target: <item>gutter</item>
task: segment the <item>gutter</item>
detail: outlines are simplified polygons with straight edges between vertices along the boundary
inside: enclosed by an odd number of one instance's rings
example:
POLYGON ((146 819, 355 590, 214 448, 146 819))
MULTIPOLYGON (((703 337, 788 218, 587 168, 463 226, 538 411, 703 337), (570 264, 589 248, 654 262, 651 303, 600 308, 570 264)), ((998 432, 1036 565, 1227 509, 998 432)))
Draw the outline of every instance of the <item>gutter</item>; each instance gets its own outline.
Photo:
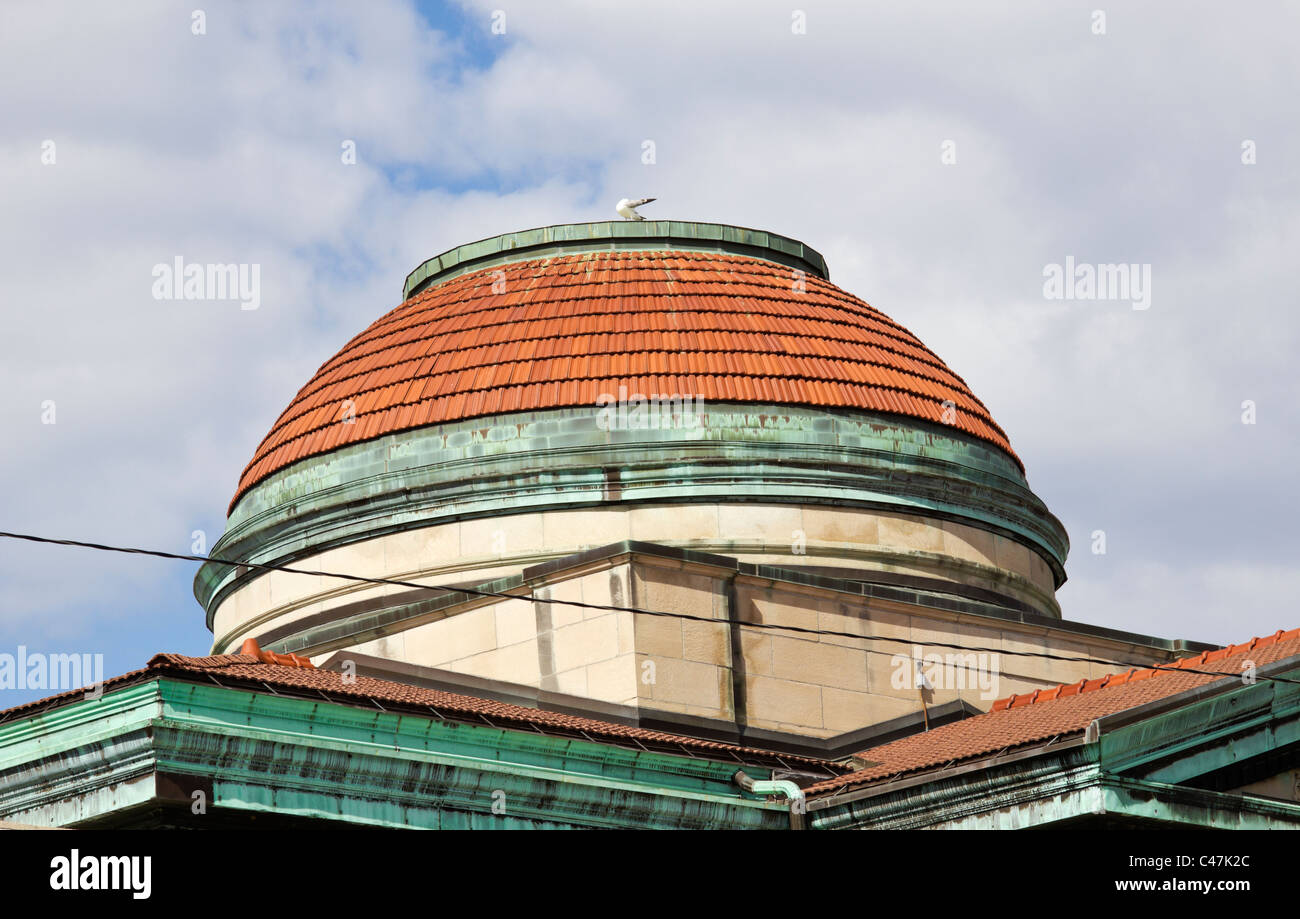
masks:
POLYGON ((904 776, 884 783, 869 784, 848 792, 820 792, 809 806, 814 810, 829 810, 842 805, 897 792, 939 781, 945 781, 971 773, 990 769, 1045 754, 1082 746, 1086 743, 1082 732, 1062 740, 1054 739, 1037 744, 1031 748, 998 755, 985 756, 956 766, 904 776))
POLYGON ((746 791, 759 795, 783 795, 789 799, 790 825, 791 830, 801 830, 806 828, 805 821, 806 806, 804 793, 795 782, 786 780, 756 780, 749 776, 742 770, 738 770, 733 777, 736 784, 746 791))

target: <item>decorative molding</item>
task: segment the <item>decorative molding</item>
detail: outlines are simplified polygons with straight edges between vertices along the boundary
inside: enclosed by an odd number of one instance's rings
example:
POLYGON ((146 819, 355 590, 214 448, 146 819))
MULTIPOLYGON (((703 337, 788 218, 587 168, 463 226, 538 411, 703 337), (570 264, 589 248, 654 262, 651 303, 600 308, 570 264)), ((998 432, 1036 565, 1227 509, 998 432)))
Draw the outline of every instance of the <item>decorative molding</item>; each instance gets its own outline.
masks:
MULTIPOLYGON (((742 406, 706 405, 696 427, 623 431, 601 430, 597 409, 559 409, 467 421, 382 437, 295 464, 262 481, 242 498, 212 556, 283 565, 334 548, 391 533, 464 520, 547 511, 671 504, 748 503, 846 507, 951 520, 1011 538, 1040 555, 1061 584, 1069 541, 1061 524, 1030 490, 1009 456, 949 429, 861 413, 838 413, 781 406, 742 406)), ((195 576, 195 595, 207 611, 210 629, 214 611, 230 593, 260 573, 209 562, 195 576)))

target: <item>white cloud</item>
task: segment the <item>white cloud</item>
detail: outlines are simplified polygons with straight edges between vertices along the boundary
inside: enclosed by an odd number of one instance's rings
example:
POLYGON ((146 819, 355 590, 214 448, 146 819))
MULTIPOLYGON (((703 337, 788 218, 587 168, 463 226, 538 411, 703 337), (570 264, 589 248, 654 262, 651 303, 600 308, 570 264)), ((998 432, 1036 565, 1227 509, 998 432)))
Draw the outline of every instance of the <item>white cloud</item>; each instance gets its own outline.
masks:
MULTIPOLYGON (((751 224, 800 238, 826 254, 834 280, 910 327, 974 387, 1009 433, 1040 494, 1066 522, 1077 544, 1062 602, 1069 617, 1202 639, 1217 619, 1170 619, 1155 587, 1161 578, 1213 588, 1218 616, 1239 590, 1228 639, 1290 625, 1285 558, 1295 555, 1297 419, 1292 362, 1300 332, 1291 279, 1300 183, 1287 161, 1300 133, 1289 113, 1296 79, 1295 10, 1188 13, 1174 4, 1112 12, 1106 37, 1089 34, 1087 11, 1030 4, 807 4, 808 35, 791 35, 789 4, 550 4, 510 9, 506 36, 487 35, 493 3, 466 4, 479 35, 437 35, 401 2, 362 5, 269 4, 208 9, 208 36, 189 34, 189 11, 175 5, 63 8, 41 3, 8 9, 0 53, 20 79, 0 85, 0 241, 5 309, 0 331, 4 480, 5 526, 155 545, 186 545, 192 528, 216 529, 239 472, 276 415, 323 360, 396 301, 404 275, 425 257, 462 242, 526 226, 609 217, 619 196, 658 196, 652 215, 751 224), (262 308, 152 300, 150 267, 177 254, 196 261, 261 263, 262 308), (1152 264, 1153 307, 1043 301, 1041 267, 1065 258, 1152 264), (1087 533, 1100 525, 1143 554, 1106 570, 1085 559, 1087 533), (1258 140, 1259 165, 1240 165, 1239 143, 1258 140), (41 400, 58 401, 58 425, 39 425, 41 400), (1258 402, 1258 425, 1239 424, 1241 400, 1258 402), (58 165, 40 165, 40 142, 57 141, 58 165), (342 140, 357 141, 358 165, 340 164, 342 140), (958 164, 940 165, 943 140, 957 141, 958 164), (657 142, 657 164, 641 164, 642 140, 657 142), (1207 564, 1237 573, 1206 585, 1207 564)), ((92 562, 81 581, 58 576, 72 557, 0 552, 0 620, 40 629, 54 611, 73 623, 132 602, 145 582, 130 565, 92 562)), ((176 614, 202 618, 188 597, 176 597, 176 614)))
POLYGON ((1060 595, 1062 602, 1086 613, 1073 617, 1083 621, 1160 637, 1190 639, 1224 644, 1236 643, 1296 627, 1296 619, 1277 600, 1300 592, 1300 573, 1293 565, 1222 562, 1197 567, 1144 560, 1105 560, 1095 562, 1108 570, 1077 585, 1069 583, 1060 595))

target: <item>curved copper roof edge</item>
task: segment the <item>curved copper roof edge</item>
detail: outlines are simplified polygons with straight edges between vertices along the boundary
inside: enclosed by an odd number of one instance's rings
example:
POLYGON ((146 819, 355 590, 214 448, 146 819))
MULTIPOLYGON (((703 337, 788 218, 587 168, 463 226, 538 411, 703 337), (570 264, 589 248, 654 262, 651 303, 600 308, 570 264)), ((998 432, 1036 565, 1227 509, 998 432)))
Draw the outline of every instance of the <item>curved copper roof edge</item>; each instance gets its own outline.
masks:
POLYGON ((830 277, 823 255, 800 241, 773 232, 724 224, 690 221, 654 220, 635 221, 611 220, 555 225, 505 233, 458 245, 426 260, 409 273, 403 285, 403 301, 433 285, 482 268, 553 254, 569 254, 587 251, 651 251, 657 249, 685 251, 723 252, 761 258, 791 267, 800 267, 827 281, 830 277))

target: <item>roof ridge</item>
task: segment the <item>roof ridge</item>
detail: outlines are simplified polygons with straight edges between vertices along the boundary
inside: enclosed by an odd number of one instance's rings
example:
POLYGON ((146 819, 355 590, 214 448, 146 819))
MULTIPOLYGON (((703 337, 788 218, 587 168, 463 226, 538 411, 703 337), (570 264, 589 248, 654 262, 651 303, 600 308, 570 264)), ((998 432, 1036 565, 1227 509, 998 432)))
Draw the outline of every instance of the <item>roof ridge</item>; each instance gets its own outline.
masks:
POLYGON ((1030 693, 1014 694, 994 702, 989 711, 993 712, 1016 708, 1147 679, 1175 670, 1187 670, 1213 662, 1217 662, 1247 651, 1257 650, 1284 640, 1300 637, 1300 627, 1289 631, 1280 629, 1271 635, 1254 637, 1249 642, 1226 646, 1175 660, 1152 667, 1130 669, 1090 680, 1085 678, 1075 682, 1034 690, 1030 693))
MULTIPOLYGON (((572 714, 484 698, 466 693, 417 686, 380 677, 357 674, 347 681, 336 671, 316 669, 308 660, 305 665, 288 662, 290 658, 306 659, 259 650, 258 654, 244 653, 194 657, 173 653, 160 653, 151 658, 147 670, 173 670, 193 675, 234 666, 266 667, 268 671, 253 678, 246 674, 235 674, 233 678, 290 688, 323 688, 312 681, 339 677, 341 684, 324 688, 331 693, 360 700, 404 702, 429 710, 440 719, 448 712, 485 719, 490 726, 494 719, 514 725, 529 725, 604 737, 611 741, 619 739, 672 744, 696 749, 763 757, 775 761, 785 760, 823 767, 830 773, 847 771, 847 767, 834 761, 801 754, 790 754, 726 741, 712 740, 674 732, 604 721, 592 715, 572 714), (379 691, 386 687, 421 694, 425 699, 415 701, 379 691), (308 673, 285 673, 306 669, 308 673)), ((246 649, 258 648, 254 639, 245 642, 246 649)))

